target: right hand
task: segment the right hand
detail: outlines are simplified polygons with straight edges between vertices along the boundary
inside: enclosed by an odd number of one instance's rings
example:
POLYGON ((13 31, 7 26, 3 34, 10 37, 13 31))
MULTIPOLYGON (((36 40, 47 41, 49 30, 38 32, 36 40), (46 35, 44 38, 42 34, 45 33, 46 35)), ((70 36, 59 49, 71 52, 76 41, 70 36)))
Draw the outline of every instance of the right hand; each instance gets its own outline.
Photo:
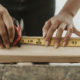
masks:
POLYGON ((63 31, 66 30, 67 32, 64 38, 63 42, 63 46, 66 46, 67 45, 69 40, 71 37, 72 33, 74 33, 78 35, 79 37, 80 35, 80 31, 78 31, 74 25, 73 18, 71 15, 66 12, 62 12, 57 15, 49 19, 45 24, 43 28, 43 36, 45 39, 45 44, 47 47, 50 43, 53 35, 56 30, 57 30, 56 37, 54 43, 55 48, 58 48, 62 37, 63 31))
POLYGON ((3 47, 10 48, 10 43, 12 43, 13 42, 15 33, 13 21, 6 8, 4 8, 1 4, 0 7, 0 48, 5 48, 3 47))

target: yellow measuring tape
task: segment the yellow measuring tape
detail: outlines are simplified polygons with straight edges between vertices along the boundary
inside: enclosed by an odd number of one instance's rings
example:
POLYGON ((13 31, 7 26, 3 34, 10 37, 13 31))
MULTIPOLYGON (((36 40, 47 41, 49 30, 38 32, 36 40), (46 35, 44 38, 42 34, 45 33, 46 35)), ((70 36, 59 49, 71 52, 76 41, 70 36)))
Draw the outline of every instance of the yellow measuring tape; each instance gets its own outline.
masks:
MULTIPOLYGON (((39 45, 44 46, 45 45, 45 41, 43 37, 31 37, 23 36, 22 38, 21 36, 21 41, 19 41, 23 44, 28 44, 35 45, 39 45)), ((68 43, 67 46, 68 47, 80 47, 80 38, 71 38, 68 43)), ((49 46, 54 46, 54 39, 56 38, 52 38, 51 42, 49 46)), ((62 45, 63 39, 63 37, 60 43, 60 46, 64 46, 62 45)))

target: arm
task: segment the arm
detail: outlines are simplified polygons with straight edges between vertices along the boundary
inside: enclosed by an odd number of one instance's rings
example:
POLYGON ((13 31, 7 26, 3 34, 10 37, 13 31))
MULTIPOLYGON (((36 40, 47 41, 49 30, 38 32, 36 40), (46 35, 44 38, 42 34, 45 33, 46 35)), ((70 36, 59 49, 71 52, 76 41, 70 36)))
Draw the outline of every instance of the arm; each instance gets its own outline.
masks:
POLYGON ((61 13, 62 12, 66 12, 72 16, 74 17, 79 9, 80 7, 80 0, 68 0, 64 7, 63 8, 60 12, 61 13))
POLYGON ((57 29, 56 37, 55 42, 55 47, 57 48, 59 45, 62 35, 63 31, 66 30, 67 30, 67 32, 63 41, 63 46, 65 46, 68 42, 70 38, 72 33, 74 33, 78 35, 79 36, 80 36, 80 32, 76 29, 73 22, 73 18, 76 14, 80 7, 80 0, 68 0, 66 4, 65 4, 63 8, 59 13, 59 14, 51 18, 47 21, 46 21, 44 26, 43 29, 43 36, 45 39, 45 45, 48 46, 50 42, 53 35, 53 34, 56 30, 57 29))

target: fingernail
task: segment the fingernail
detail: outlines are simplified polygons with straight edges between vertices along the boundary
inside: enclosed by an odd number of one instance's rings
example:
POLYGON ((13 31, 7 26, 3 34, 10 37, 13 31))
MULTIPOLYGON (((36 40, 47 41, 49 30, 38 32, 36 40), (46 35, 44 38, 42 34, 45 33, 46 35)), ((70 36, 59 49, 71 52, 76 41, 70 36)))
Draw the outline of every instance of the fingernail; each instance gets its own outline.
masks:
POLYGON ((58 48, 58 43, 55 43, 54 47, 57 48, 58 48))
POLYGON ((63 47, 65 47, 66 43, 67 42, 63 42, 63 47))
POLYGON ((46 48, 49 44, 49 42, 47 40, 45 43, 46 48))
POLYGON ((46 34, 46 33, 44 31, 43 36, 44 38, 46 34))
POLYGON ((3 49, 5 47, 1 46, 0 45, 0 49, 3 49))
POLYGON ((11 44, 13 41, 13 39, 10 39, 11 44))
POLYGON ((10 48, 10 45, 8 44, 4 45, 7 47, 5 48, 10 48))

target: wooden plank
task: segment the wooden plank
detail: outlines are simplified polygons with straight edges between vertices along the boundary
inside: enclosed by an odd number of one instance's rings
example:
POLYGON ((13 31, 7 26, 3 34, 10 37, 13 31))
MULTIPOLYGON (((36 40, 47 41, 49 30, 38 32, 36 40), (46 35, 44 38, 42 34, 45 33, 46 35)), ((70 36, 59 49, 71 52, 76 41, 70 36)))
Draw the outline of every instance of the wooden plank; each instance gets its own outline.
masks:
POLYGON ((4 63, 19 62, 63 62, 61 63, 66 62, 80 62, 80 47, 63 47, 65 48, 61 47, 57 49, 56 49, 53 47, 38 46, 30 45, 23 45, 19 48, 20 47, 14 47, 10 49, 1 49, 0 52, 0 63, 4 63))

